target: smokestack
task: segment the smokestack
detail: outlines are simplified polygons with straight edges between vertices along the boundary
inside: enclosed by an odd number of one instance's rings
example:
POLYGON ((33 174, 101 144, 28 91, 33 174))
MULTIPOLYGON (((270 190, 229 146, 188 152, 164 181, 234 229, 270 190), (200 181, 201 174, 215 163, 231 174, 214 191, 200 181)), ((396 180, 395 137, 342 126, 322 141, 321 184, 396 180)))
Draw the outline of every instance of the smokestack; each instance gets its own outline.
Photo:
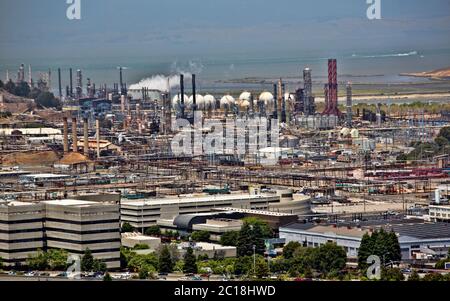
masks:
POLYGON ((184 91, 184 75, 182 74, 180 74, 180 94, 181 112, 181 117, 184 118, 185 118, 185 108, 184 91))
POLYGON ((124 113, 125 109, 125 95, 121 95, 121 112, 124 113))
POLYGON ((381 127, 382 122, 381 109, 381 103, 378 103, 377 105, 376 114, 377 126, 380 127, 381 127))
POLYGON ((58 80, 59 94, 60 100, 62 97, 62 90, 61 75, 61 70, 62 69, 58 68, 58 80))
POLYGON ((347 126, 352 127, 352 120, 353 116, 352 111, 352 86, 350 82, 348 82, 347 87, 347 99, 346 103, 347 115, 347 126))
POLYGON ((72 68, 69 69, 70 79, 70 96, 73 97, 73 75, 72 68))
POLYGON ((197 110, 196 109, 196 75, 194 74, 192 74, 192 85, 193 101, 193 111, 197 110))
POLYGON ((273 84, 274 92, 274 96, 273 94, 274 100, 274 109, 273 114, 274 114, 273 118, 277 119, 278 118, 277 113, 278 115, 278 89, 277 84, 273 84))
POLYGON ((73 94, 73 79, 72 72, 72 68, 69 69, 70 85, 70 95, 72 98, 73 94))
POLYGON ((77 80, 76 95, 78 99, 82 97, 83 90, 82 73, 82 72, 79 68, 77 71, 77 80))
POLYGON ((140 105, 138 102, 136 105, 136 117, 138 122, 142 121, 141 120, 141 116, 140 105))
POLYGON ((282 89, 281 97, 282 101, 282 109, 281 116, 282 122, 287 122, 287 113, 285 91, 286 91, 284 82, 281 87, 282 89))
POLYGON ((32 74, 32 68, 30 63, 29 66, 29 72, 28 76, 29 74, 28 82, 30 87, 34 86, 33 85, 32 74))
POLYGON ((68 121, 67 117, 63 117, 63 147, 64 153, 68 153, 69 152, 68 137, 68 121))
POLYGON ((84 138, 83 140, 84 144, 84 155, 87 156, 89 155, 89 143, 88 138, 89 140, 88 133, 88 118, 84 117, 86 118, 83 118, 84 138))
POLYGON ((96 144, 97 158, 100 158, 100 123, 99 119, 96 119, 96 144))
POLYGON ((123 84, 123 80, 122 67, 119 68, 120 84, 120 89, 122 95, 124 89, 123 84))
POLYGON ((77 120, 76 118, 72 118, 72 150, 73 152, 77 152, 78 151, 77 132, 77 120))
POLYGON ((277 117, 282 121, 283 118, 282 117, 283 103, 282 105, 283 97, 283 85, 281 77, 278 82, 278 86, 277 90, 278 94, 276 97, 278 111, 277 112, 277 117))
POLYGON ((329 104, 328 109, 323 112, 324 115, 328 115, 341 116, 342 113, 339 111, 338 104, 338 94, 337 71, 337 63, 336 59, 329 59, 328 62, 328 102, 329 104))

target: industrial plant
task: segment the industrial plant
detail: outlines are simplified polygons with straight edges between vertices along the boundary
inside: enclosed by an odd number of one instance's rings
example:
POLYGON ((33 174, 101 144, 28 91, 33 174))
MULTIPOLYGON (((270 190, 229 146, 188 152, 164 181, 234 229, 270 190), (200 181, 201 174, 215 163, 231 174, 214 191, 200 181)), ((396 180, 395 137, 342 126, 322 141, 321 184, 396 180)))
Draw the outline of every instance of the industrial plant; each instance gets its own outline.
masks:
MULTIPOLYGON (((167 242, 167 236, 177 232, 181 240, 199 231, 209 233, 208 242, 182 243, 177 246, 185 254, 187 248, 194 246, 196 256, 216 257, 218 249, 229 258, 237 257, 239 248, 219 244, 227 232, 239 231, 249 217, 266 222, 274 233, 269 243, 279 246, 265 250, 264 257, 280 256, 284 243, 297 242, 314 248, 333 240, 345 250, 350 264, 356 260, 363 235, 383 228, 398 234, 403 261, 419 266, 445 258, 450 246, 449 222, 450 154, 449 129, 450 115, 448 110, 432 111, 425 108, 400 107, 384 102, 369 107, 354 102, 353 83, 338 80, 338 60, 329 58, 325 83, 315 79, 314 70, 300 65, 296 85, 279 78, 260 90, 234 90, 228 93, 199 89, 197 82, 201 75, 181 73, 163 78, 165 88, 127 83, 126 68, 117 67, 118 82, 109 86, 84 77, 81 68, 57 69, 56 107, 35 100, 14 95, 4 86, 1 91, 0 149, 0 229, 0 256, 5 267, 20 269, 42 250, 57 248, 76 255, 84 254, 86 248, 112 272, 126 268, 121 265, 121 247, 131 248, 144 243, 155 251, 167 242), (183 140, 193 152, 175 152, 175 141, 180 134, 193 139, 183 140), (205 140, 214 145, 214 152, 205 152, 205 140), (159 228, 158 237, 148 234, 155 228, 159 228), (208 137, 218 131, 221 135, 209 141, 208 137), (133 230, 123 231, 125 224, 133 230), (196 144, 196 136, 203 142, 196 144), (70 83, 63 88, 62 81, 70 83)), ((33 81, 30 65, 28 80, 22 63, 14 83, 7 73, 8 83, 43 93, 52 91, 52 70, 41 74, 39 80, 33 81)))

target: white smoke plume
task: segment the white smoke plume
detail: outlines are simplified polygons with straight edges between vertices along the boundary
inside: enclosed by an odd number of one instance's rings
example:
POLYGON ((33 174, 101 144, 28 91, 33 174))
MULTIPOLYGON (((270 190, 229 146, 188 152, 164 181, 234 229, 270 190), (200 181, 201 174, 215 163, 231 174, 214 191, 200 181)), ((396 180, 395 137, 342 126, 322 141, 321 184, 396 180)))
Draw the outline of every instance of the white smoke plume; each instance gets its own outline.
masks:
MULTIPOLYGON (((143 88, 147 88, 151 90, 167 91, 169 87, 171 89, 179 87, 180 83, 180 76, 178 75, 164 76, 166 75, 155 75, 148 78, 143 79, 138 83, 134 84, 129 87, 130 90, 140 90, 143 88), (170 85, 168 88, 168 84, 170 85)), ((191 73, 183 73, 185 78, 191 78, 191 73)))
POLYGON ((191 61, 190 60, 186 66, 181 66, 176 62, 172 63, 171 68, 171 72, 176 75, 168 75, 170 76, 162 75, 155 75, 148 78, 143 79, 139 82, 130 86, 129 89, 132 90, 140 90, 143 88, 147 88, 151 90, 168 91, 166 90, 179 87, 180 83, 180 74, 183 74, 185 79, 191 79, 193 74, 197 74, 201 73, 204 67, 200 62, 191 61))

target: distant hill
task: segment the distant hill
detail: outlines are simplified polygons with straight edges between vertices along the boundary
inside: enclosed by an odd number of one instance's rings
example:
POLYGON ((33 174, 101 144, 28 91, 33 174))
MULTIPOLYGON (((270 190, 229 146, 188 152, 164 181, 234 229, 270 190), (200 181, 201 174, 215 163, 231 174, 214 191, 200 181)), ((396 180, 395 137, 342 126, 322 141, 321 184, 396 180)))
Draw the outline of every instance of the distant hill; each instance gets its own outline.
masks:
POLYGON ((423 72, 415 73, 403 73, 399 75, 405 76, 420 77, 438 79, 450 79, 450 67, 446 67, 448 68, 439 69, 432 71, 423 72))
POLYGON ((0 89, 0 110, 18 114, 23 113, 24 113, 31 110, 35 107, 35 103, 33 99, 31 99, 23 97, 16 96, 3 89, 0 89))

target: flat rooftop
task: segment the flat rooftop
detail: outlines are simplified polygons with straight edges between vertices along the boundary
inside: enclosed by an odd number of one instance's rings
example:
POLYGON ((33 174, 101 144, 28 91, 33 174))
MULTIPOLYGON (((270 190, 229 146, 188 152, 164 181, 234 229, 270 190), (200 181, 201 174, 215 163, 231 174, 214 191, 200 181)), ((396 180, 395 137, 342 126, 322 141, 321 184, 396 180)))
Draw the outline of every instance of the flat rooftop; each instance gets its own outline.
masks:
POLYGON ((297 230, 321 234, 332 234, 349 237, 360 238, 367 232, 374 230, 378 230, 382 228, 387 231, 392 231, 398 234, 400 238, 427 239, 450 239, 450 223, 441 223, 419 222, 404 220, 403 223, 399 222, 393 223, 386 222, 382 223, 375 223, 372 225, 362 225, 359 227, 350 227, 344 226, 324 225, 308 224, 294 223, 280 228, 292 230, 297 230))
POLYGON ((283 213, 270 211, 258 210, 247 209, 235 208, 227 207, 225 208, 217 208, 214 210, 221 210, 231 212, 247 213, 248 214, 262 215, 278 217, 289 216, 296 216, 295 214, 283 213))
POLYGON ((65 178, 72 177, 69 175, 59 174, 41 173, 39 174, 32 174, 24 175, 21 177, 30 178, 61 178, 61 177, 65 178))
POLYGON ((99 202, 87 201, 83 200, 69 199, 64 199, 60 200, 55 200, 47 201, 43 201, 43 203, 51 205, 71 206, 74 207, 84 207, 94 205, 100 205, 103 203, 99 202))
POLYGON ((140 200, 121 200, 122 205, 139 206, 162 205, 178 204, 200 202, 215 202, 226 201, 249 200, 253 200, 269 198, 278 197, 274 195, 260 195, 238 194, 232 194, 230 195, 194 196, 189 196, 174 198, 152 198, 140 200))
POLYGON ((282 228, 290 230, 298 230, 311 233, 324 234, 332 234, 336 235, 343 236, 358 238, 362 238, 365 233, 369 231, 369 229, 355 228, 339 227, 335 227, 332 225, 324 225, 308 224, 295 223, 280 228, 280 232, 282 228))
POLYGON ((0 201, 0 206, 26 206, 35 205, 35 203, 28 202, 12 201, 0 201))

